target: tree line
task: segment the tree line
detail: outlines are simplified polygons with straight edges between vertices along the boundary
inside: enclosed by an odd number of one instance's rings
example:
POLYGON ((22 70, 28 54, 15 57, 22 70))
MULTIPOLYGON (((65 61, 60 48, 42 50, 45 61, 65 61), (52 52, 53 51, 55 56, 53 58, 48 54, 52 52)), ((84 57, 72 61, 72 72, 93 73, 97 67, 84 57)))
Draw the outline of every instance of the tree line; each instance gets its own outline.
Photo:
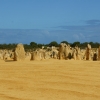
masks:
MULTIPOLYGON (((30 42, 30 44, 23 44, 25 49, 27 50, 30 49, 42 48, 43 46, 45 48, 55 46, 55 47, 59 47, 59 43, 55 42, 57 41, 53 41, 48 44, 39 44, 35 42, 30 42)), ((72 48, 73 47, 77 46, 83 49, 87 47, 87 44, 90 44, 92 48, 98 48, 100 44, 100 43, 96 42, 95 43, 93 42, 87 42, 81 43, 78 41, 71 43, 66 42, 68 41, 62 41, 61 43, 69 44, 72 48)), ((6 44, 0 44, 0 49, 6 49, 10 50, 15 48, 17 44, 14 43, 10 44, 12 43, 8 44, 4 43, 6 44)))

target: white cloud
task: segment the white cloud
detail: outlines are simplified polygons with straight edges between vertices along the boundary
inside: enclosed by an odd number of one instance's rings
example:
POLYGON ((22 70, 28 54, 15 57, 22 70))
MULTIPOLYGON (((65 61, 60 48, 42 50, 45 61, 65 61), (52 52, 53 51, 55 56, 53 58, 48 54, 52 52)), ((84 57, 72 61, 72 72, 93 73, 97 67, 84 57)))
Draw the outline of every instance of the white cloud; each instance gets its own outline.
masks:
POLYGON ((79 34, 74 34, 73 37, 75 40, 79 40, 79 34))
POLYGON ((83 39, 85 39, 85 35, 84 35, 81 33, 79 33, 79 36, 83 39))
POLYGON ((18 42, 25 43, 35 42, 38 43, 42 43, 46 44, 51 42, 53 41, 57 41, 59 43, 62 41, 69 41, 67 42, 72 43, 76 41, 83 42, 87 42, 92 41, 92 42, 96 41, 94 42, 99 42, 100 33, 96 34, 92 32, 93 33, 89 32, 91 33, 87 32, 74 31, 72 30, 73 31, 63 30, 45 30, 33 29, 23 30, 25 29, 20 30, 16 30, 12 29, 10 30, 0 30, 0 43, 17 43, 15 42, 20 43, 18 42))
POLYGON ((48 30, 44 30, 42 31, 43 35, 50 35, 50 32, 48 30))
POLYGON ((76 33, 78 34, 73 34, 73 40, 83 42, 89 41, 89 37, 88 39, 87 36, 81 33, 76 33))

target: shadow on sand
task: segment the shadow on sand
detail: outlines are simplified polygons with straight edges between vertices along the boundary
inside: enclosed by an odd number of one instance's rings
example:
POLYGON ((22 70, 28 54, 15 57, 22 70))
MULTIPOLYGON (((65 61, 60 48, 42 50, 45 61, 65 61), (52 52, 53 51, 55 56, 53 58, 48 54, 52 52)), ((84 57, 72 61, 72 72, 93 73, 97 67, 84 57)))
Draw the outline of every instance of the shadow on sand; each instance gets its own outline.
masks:
POLYGON ((16 62, 13 60, 5 60, 5 62, 16 62))

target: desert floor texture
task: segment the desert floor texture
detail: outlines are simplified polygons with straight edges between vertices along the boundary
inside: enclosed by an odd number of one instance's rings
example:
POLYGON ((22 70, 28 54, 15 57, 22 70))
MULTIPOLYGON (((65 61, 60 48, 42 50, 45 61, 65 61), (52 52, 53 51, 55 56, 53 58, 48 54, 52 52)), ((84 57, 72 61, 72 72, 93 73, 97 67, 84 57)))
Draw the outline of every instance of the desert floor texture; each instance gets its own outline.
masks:
POLYGON ((29 60, 21 61, 10 61, 10 60, 5 62, 5 61, 0 60, 0 100, 100 100, 100 61, 87 61, 63 60, 51 59, 47 59, 49 60, 35 61, 27 61, 29 60))

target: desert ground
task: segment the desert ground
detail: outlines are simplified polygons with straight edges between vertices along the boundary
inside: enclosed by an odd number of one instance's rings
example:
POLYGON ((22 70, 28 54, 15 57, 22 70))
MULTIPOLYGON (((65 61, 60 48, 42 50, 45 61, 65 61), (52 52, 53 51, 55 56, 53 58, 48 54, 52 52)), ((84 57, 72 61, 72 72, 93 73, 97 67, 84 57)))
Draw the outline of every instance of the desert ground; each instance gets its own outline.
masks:
POLYGON ((100 61, 92 61, 66 60, 50 59, 46 59, 48 60, 34 61, 27 61, 29 60, 21 61, 12 61, 10 60, 6 61, 0 60, 0 100, 100 100, 100 61))

